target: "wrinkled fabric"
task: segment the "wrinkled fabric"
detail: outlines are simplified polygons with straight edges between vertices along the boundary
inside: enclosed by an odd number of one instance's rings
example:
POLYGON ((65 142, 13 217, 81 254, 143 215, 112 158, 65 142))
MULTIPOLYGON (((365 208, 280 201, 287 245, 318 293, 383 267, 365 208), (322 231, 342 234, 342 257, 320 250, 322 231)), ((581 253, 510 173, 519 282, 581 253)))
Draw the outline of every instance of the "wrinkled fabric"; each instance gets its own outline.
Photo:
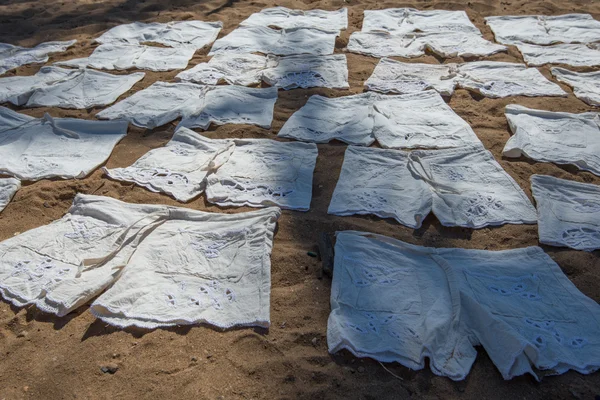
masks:
POLYGON ((600 366, 600 348, 596 339, 600 334, 600 308, 597 303, 580 292, 563 273, 558 265, 539 247, 500 251, 420 247, 385 236, 365 232, 343 231, 337 233, 334 270, 331 294, 331 313, 328 320, 327 337, 329 353, 335 353, 345 348, 360 357, 369 357, 384 362, 397 362, 411 369, 424 369, 426 357, 433 373, 455 380, 465 380, 477 355, 474 346, 482 345, 505 380, 528 373, 538 379, 543 375, 561 374, 571 369, 584 374, 595 372, 600 366))
POLYGON ((565 92, 556 84, 548 80, 535 68, 528 68, 522 64, 481 61, 468 63, 435 65, 428 64, 404 63, 383 57, 377 65, 373 73, 364 84, 367 89, 385 93, 411 93, 433 88, 443 95, 452 95, 456 87, 470 90, 492 98, 498 98, 521 95, 526 96, 566 96, 565 92))
POLYGON ((543 175, 532 175, 531 180, 532 194, 536 201, 538 213, 538 227, 540 242, 549 245, 563 247, 569 247, 577 250, 592 251, 600 248, 600 186, 572 181, 543 175))
POLYGON ((303 28, 311 28, 329 31, 338 31, 347 29, 348 23, 348 15, 347 8, 343 8, 334 11, 316 10, 296 10, 283 7, 264 8, 259 13, 253 13, 250 17, 240 23, 241 26, 252 26, 277 27, 282 29, 303 28))
POLYGON ((497 41, 504 44, 513 44, 526 43, 542 45, 548 45, 558 43, 587 43, 600 41, 600 22, 595 20, 590 14, 566 14, 557 16, 534 15, 526 16, 493 16, 485 18, 486 24, 489 25, 497 41))
POLYGON ((226 53, 258 53, 278 55, 282 56, 300 54, 325 55, 333 54, 337 33, 307 28, 298 28, 278 30, 260 26, 241 26, 225 36, 215 41, 208 56, 226 53))
POLYGON ((108 159, 115 145, 126 135, 128 125, 126 121, 93 121, 65 118, 53 118, 46 114, 40 119, 17 113, 7 108, 0 107, 0 173, 14 176, 22 180, 36 181, 41 179, 58 178, 66 179, 83 178, 108 159))
POLYGON ((581 67, 586 66, 595 66, 600 65, 600 43, 589 43, 587 44, 557 44, 549 46, 544 46, 525 44, 517 44, 516 46, 522 54, 527 65, 532 66, 539 66, 547 64, 562 64, 581 67))
POLYGON ((49 59, 48 55, 54 53, 63 52, 76 43, 76 40, 71 40, 69 41, 55 41, 42 43, 32 48, 27 48, 6 43, 0 43, 0 75, 19 66, 35 63, 46 63, 49 59))
POLYGON ((518 158, 523 155, 538 161, 560 164, 571 164, 600 176, 600 114, 593 112, 589 112, 578 114, 531 109, 516 105, 507 105, 505 114, 513 134, 506 143, 503 152, 503 156, 511 158, 518 158))
POLYGON ((467 15, 464 11, 431 10, 423 11, 411 8, 391 8, 380 10, 365 10, 362 26, 362 32, 375 31, 382 31, 402 34, 420 32, 426 33, 455 32, 465 34, 480 34, 480 30, 474 26, 467 15))
POLYGON ((573 88, 574 95, 581 100, 590 105, 596 106, 600 106, 600 71, 587 72, 577 72, 568 70, 563 68, 554 67, 550 69, 552 74, 559 82, 563 82, 573 88))
POLYGON ((0 78, 0 102, 10 102, 16 105, 23 105, 29 107, 53 107, 82 109, 111 104, 146 75, 140 72, 124 75, 117 75, 86 69, 72 70, 51 66, 41 68, 39 72, 32 76, 19 76, 0 78))
POLYGON ((255 326, 268 327, 270 295, 270 256, 275 225, 280 213, 279 209, 273 208, 238 214, 217 214, 161 205, 129 204, 107 197, 78 194, 68 213, 62 218, 48 225, 31 230, 0 243, 0 292, 4 298, 19 307, 34 304, 41 310, 63 316, 95 298, 89 309, 95 316, 110 324, 121 327, 134 326, 151 329, 160 327, 206 323, 222 328, 237 326, 255 326))
POLYGON ((111 43, 122 44, 127 43, 131 44, 156 43, 171 47, 189 47, 196 50, 208 45, 215 41, 223 25, 221 21, 215 22, 189 21, 173 21, 166 23, 160 23, 156 22, 148 23, 136 22, 117 26, 109 30, 95 40, 99 43, 111 43))
POLYGON ((188 70, 183 71, 176 76, 176 80, 211 85, 216 85, 224 81, 232 85, 248 86, 252 85, 256 85, 261 83, 263 71, 267 68, 267 57, 262 55, 252 54, 237 54, 221 53, 215 55, 206 63, 201 63, 188 70))
POLYGON ((189 61, 193 56, 195 52, 194 48, 185 47, 169 48, 148 46, 136 44, 129 44, 110 43, 99 45, 89 57, 69 60, 56 63, 56 65, 67 66, 82 68, 88 67, 92 68, 110 70, 125 70, 134 68, 139 69, 155 71, 167 71, 177 69, 183 69, 187 67, 189 61))
POLYGON ((13 197, 18 190, 20 189, 21 185, 19 180, 14 178, 0 178, 0 212, 6 207, 13 197))

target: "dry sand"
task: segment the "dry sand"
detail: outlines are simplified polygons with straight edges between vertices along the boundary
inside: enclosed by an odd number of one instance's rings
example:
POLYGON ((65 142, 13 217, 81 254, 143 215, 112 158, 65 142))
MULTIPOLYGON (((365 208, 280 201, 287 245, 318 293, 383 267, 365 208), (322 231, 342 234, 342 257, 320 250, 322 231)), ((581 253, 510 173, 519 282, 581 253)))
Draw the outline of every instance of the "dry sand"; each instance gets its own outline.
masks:
MULTIPOLYGON (((374 217, 335 217, 326 212, 343 160, 344 144, 319 145, 319 156, 314 178, 314 193, 310 213, 283 211, 275 239, 272 260, 271 327, 268 331, 245 329, 222 332, 205 327, 186 327, 148 332, 117 330, 93 318, 85 306, 65 318, 57 318, 32 309, 15 309, 5 302, 0 302, 0 399, 53 398, 371 398, 561 398, 592 399, 600 393, 600 373, 585 376, 572 372, 537 383, 529 376, 504 381, 482 348, 467 380, 458 383, 432 374, 428 368, 415 372, 394 363, 386 366, 400 381, 375 361, 358 359, 345 352, 332 356, 327 353, 326 330, 329 307, 330 279, 318 279, 319 261, 306 255, 315 245, 318 232, 351 229, 372 231, 420 245, 459 247, 495 250, 537 245, 537 227, 509 225, 476 230, 443 227, 430 215, 420 230, 412 230, 395 222, 374 217), (110 365, 119 367, 115 374, 103 373, 100 367, 110 365)), ((76 39, 80 42, 66 52, 51 58, 50 62, 90 55, 95 45, 92 40, 111 26, 132 21, 221 20, 225 24, 221 37, 252 13, 273 5, 304 9, 349 7, 349 28, 337 41, 336 52, 343 52, 350 33, 361 28, 362 10, 409 6, 421 9, 465 10, 488 39, 494 38, 482 19, 487 15, 518 14, 558 14, 587 11, 600 20, 600 1, 586 0, 489 0, 457 2, 430 0, 406 2, 354 0, 291 1, 179 0, 111 1, 89 0, 0 0, 0 41, 29 46, 42 41, 76 39)), ((501 151, 510 134, 503 112, 505 105, 512 103, 556 111, 581 112, 592 109, 574 97, 570 89, 562 85, 570 95, 566 98, 512 98, 492 100, 458 89, 448 104, 472 125, 479 138, 530 197, 529 177, 535 173, 600 184, 600 178, 569 166, 502 159, 501 151)), ((109 196, 133 203, 159 203, 181 205, 166 196, 104 178, 98 170, 84 180, 47 180, 25 185, 0 216, 0 241, 57 219, 67 211, 77 192, 109 196)), ((230 125, 211 129, 206 135, 216 138, 254 137, 273 139, 287 118, 313 95, 339 96, 363 91, 362 85, 379 60, 348 53, 350 91, 320 89, 280 91, 272 130, 250 126, 230 125)), ((582 292, 596 301, 600 300, 600 252, 589 253, 549 247, 544 248, 582 292)), ((117 146, 107 163, 108 167, 126 167, 150 149, 164 145, 172 136, 175 123, 152 130, 130 128, 128 136, 117 146)), ((62 117, 92 118, 101 108, 83 110, 38 109, 22 109, 26 114, 39 117, 45 112, 62 117)), ((160 80, 171 81, 178 71, 166 73, 148 73, 125 97, 160 80)), ((203 197, 182 206, 214 212, 241 212, 249 209, 223 209, 207 204, 203 197)), ((522 58, 514 47, 508 53, 493 55, 490 60, 521 62, 522 58)), ((24 66, 6 75, 31 75, 41 66, 24 66)), ((440 60, 430 55, 409 61, 414 62, 457 62, 463 59, 440 60)), ((192 60, 191 65, 206 61, 208 49, 201 49, 192 60)), ((548 67, 540 70, 550 78, 548 67)))

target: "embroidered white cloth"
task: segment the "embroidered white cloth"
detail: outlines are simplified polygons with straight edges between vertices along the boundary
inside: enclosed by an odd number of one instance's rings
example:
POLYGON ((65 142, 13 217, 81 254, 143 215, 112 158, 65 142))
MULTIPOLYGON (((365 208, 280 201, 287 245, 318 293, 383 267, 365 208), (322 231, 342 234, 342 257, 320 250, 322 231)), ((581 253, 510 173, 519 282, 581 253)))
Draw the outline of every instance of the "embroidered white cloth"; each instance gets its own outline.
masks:
POLYGON ((141 80, 146 75, 140 72, 124 75, 115 75, 88 69, 80 69, 74 70, 50 66, 41 68, 39 72, 32 76, 19 76, 0 78, 0 102, 10 102, 16 105, 24 105, 28 107, 48 107, 77 108, 81 109, 107 105, 113 103, 123 94, 132 88, 134 84, 141 80))
POLYGON ((485 20, 493 32, 497 42, 505 44, 512 44, 527 43, 543 45, 548 45, 558 43, 587 43, 600 41, 600 22, 595 20, 590 14, 566 14, 557 16, 532 15, 528 16, 496 16, 486 17, 485 20))
POLYGON ((182 126, 207 129, 211 123, 221 124, 236 123, 253 124, 269 128, 272 121, 274 104, 277 98, 277 88, 250 88, 239 86, 205 86, 185 82, 175 83, 157 82, 149 87, 100 112, 96 116, 102 119, 125 119, 137 126, 148 128, 160 126, 182 117, 182 126))
POLYGON ((450 108, 436 91, 430 90, 404 95, 382 95, 372 92, 336 98, 328 98, 316 95, 311 97, 305 106, 291 116, 279 132, 277 136, 318 143, 325 143, 335 139, 351 144, 369 146, 376 139, 383 148, 444 148, 461 147, 467 145, 481 145, 479 140, 469 125, 450 108))
POLYGON ((32 48, 27 48, 6 43, 0 43, 0 75, 1 75, 8 71, 23 65, 35 63, 43 63, 47 62, 49 58, 48 55, 54 53, 62 52, 66 50, 71 46, 76 43, 76 40, 72 40, 68 41, 55 41, 42 43, 32 48))
POLYGON ((333 54, 337 32, 328 32, 320 30, 307 28, 298 28, 278 30, 260 26, 241 26, 225 36, 215 41, 208 56, 212 56, 221 53, 252 53, 256 52, 265 54, 282 55, 308 54, 317 55, 324 55, 333 54))
POLYGON ((595 66, 600 65, 600 43, 587 43, 585 44, 557 44, 549 46, 545 46, 526 44, 517 44, 516 46, 522 54, 525 61, 529 66, 539 66, 547 64, 562 64, 574 66, 595 66))
POLYGON ((167 71, 177 69, 183 69, 187 67, 189 61, 193 56, 195 52, 195 48, 185 47, 168 48, 142 45, 138 44, 129 44, 110 43, 103 44, 96 48, 92 54, 88 57, 58 62, 55 65, 68 66, 82 68, 89 67, 98 69, 113 70, 125 70, 134 68, 155 71, 167 71))
POLYGON ((22 180, 36 180, 52 178, 83 178, 108 159, 115 145, 126 135, 128 125, 126 121, 94 121, 65 118, 53 118, 46 114, 39 119, 15 112, 5 107, 0 107, 0 173, 15 176, 22 180))
POLYGON ((241 26, 253 26, 276 27, 284 29, 299 28, 311 28, 329 31, 338 31, 347 29, 348 23, 348 15, 347 8, 342 8, 334 11, 316 10, 307 10, 307 11, 291 9, 284 7, 263 8, 259 13, 253 13, 250 17, 240 23, 241 26))
POLYGON ((362 28, 362 32, 373 31, 382 31, 402 34, 420 32, 428 33, 451 32, 457 32, 465 34, 473 33, 480 35, 480 31, 470 20, 466 12, 462 11, 432 10, 422 11, 411 8, 391 8, 380 10, 365 10, 362 28))
POLYGON ((376 67, 373 73, 364 84, 367 89, 386 93, 411 93, 432 88, 444 95, 451 95, 456 87, 467 89, 477 92, 487 97, 496 98, 521 95, 526 96, 566 96, 565 92, 556 84, 548 80, 535 68, 528 68, 523 64, 485 61, 457 64, 432 65, 428 64, 404 63, 387 58, 382 58, 376 67))
POLYGON ((335 249, 335 263, 331 294, 331 313, 328 320, 327 339, 330 354, 345 348, 360 357, 369 357, 384 362, 398 362, 411 369, 424 369, 426 356, 433 373, 460 381, 467 376, 477 355, 474 346, 482 345, 505 380, 528 373, 539 379, 543 375, 560 374, 572 369, 586 375, 600 369, 600 348, 596 339, 600 334, 600 308, 597 303, 580 292, 562 272, 559 266, 539 247, 500 251, 424 247, 412 245, 385 236, 364 232, 338 231, 335 249))
POLYGON ((127 43, 131 44, 156 43, 171 47, 189 47, 196 50, 208 45, 215 41, 222 27, 222 22, 182 21, 173 21, 166 23, 146 23, 136 22, 117 26, 109 30, 96 39, 96 42, 103 43, 127 43))
POLYGON ((581 100, 590 105, 596 106, 600 106, 600 71, 586 72, 577 72, 557 67, 553 67, 551 70, 552 75, 559 81, 564 83, 573 88, 574 95, 581 100))
POLYGON ((0 212, 6 207, 20 187, 21 186, 20 181, 14 178, 0 178, 0 212))
POLYGON ((96 297, 90 309, 95 316, 110 324, 121 327, 136 326, 149 329, 168 326, 207 323, 222 328, 237 326, 268 326, 270 297, 270 256, 275 225, 280 213, 280 209, 274 208, 234 214, 217 214, 160 205, 129 204, 111 198, 78 194, 68 214, 54 223, 34 229, 0 243, 0 294, 18 307, 34 303, 41 310, 63 316, 96 297))
POLYGON ((510 128, 514 135, 510 137, 505 146, 503 152, 504 157, 517 158, 523 155, 538 161, 562 164, 575 164, 578 168, 600 175, 600 114, 593 112, 577 114, 562 112, 554 112, 532 109, 516 105, 507 105, 505 113, 510 128))
POLYGON ((548 245, 573 248, 577 250, 592 251, 600 248, 600 186, 572 181, 543 175, 532 175, 531 180, 532 192, 537 204, 538 216, 538 227, 540 242, 548 245))
POLYGON ((268 58, 262 55, 252 54, 220 53, 215 55, 206 63, 200 63, 190 69, 180 72, 175 78, 180 81, 184 81, 210 85, 216 85, 224 81, 232 85, 238 85, 243 86, 256 85, 261 83, 263 71, 267 68, 268 58))

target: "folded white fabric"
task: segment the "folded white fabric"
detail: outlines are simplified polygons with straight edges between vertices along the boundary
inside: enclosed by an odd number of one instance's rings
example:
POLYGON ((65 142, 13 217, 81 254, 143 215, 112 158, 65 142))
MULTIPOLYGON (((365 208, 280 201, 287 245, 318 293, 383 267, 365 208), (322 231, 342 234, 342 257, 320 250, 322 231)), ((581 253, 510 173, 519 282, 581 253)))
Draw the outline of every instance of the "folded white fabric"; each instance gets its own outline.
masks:
POLYGON ((241 26, 225 36, 215 41, 208 56, 224 53, 257 53, 280 55, 310 54, 315 55, 324 55, 333 54, 337 32, 329 32, 321 30, 306 28, 298 28, 278 30, 260 26, 241 26))
POLYGON ((10 102, 16 105, 24 105, 28 107, 36 107, 87 108, 111 104, 146 75, 140 72, 127 75, 117 75, 86 69, 73 70, 50 66, 42 67, 38 73, 32 76, 20 76, 0 78, 0 102, 10 102))
POLYGON ((206 129, 213 123, 219 124, 236 123, 253 124, 269 128, 272 121, 274 104, 277 98, 277 88, 250 88, 239 86, 206 86, 189 83, 175 83, 157 82, 149 87, 100 112, 96 116, 102 119, 125 119, 137 126, 148 128, 160 126, 182 117, 182 126, 206 129))
POLYGON ((272 208, 237 214, 217 214, 160 205, 129 204, 105 197, 78 194, 70 211, 58 221, 29 231, 0 243, 0 292, 3 297, 17 306, 34 304, 42 310, 62 316, 100 295, 91 305, 92 313, 106 322, 120 327, 135 326, 149 329, 177 325, 207 323, 223 328, 238 326, 269 326, 270 256, 275 225, 280 213, 280 209, 272 208))
POLYGON ((0 178, 0 212, 6 207, 20 187, 21 187, 20 181, 14 178, 0 178))
POLYGON ((548 245, 573 248, 577 250, 592 251, 600 248, 600 186, 572 181, 543 175, 532 175, 531 180, 532 192, 537 204, 539 222, 538 226, 540 242, 548 245))
POLYGON ((546 64, 562 64, 574 66, 595 66, 600 65, 600 43, 588 43, 586 44, 557 44, 549 46, 545 46, 525 44, 517 44, 516 46, 522 54, 527 65, 532 66, 540 66, 546 64))
POLYGON ((387 93, 411 93, 432 88, 444 95, 451 95, 456 87, 467 89, 477 92, 487 97, 496 98, 521 95, 526 96, 566 96, 565 92, 556 84, 548 80, 535 68, 528 68, 522 64, 481 61, 468 63, 436 65, 411 63, 404 63, 383 57, 376 67, 373 73, 365 83, 366 89, 387 93))
POLYGON ((133 68, 155 71, 165 71, 177 69, 185 69, 196 50, 190 47, 182 47, 170 48, 149 46, 137 44, 129 44, 110 43, 103 44, 96 48, 92 54, 88 57, 58 62, 55 65, 68 66, 82 68, 89 67, 98 69, 115 70, 125 70, 133 68))
POLYGON ((311 97, 305 106, 291 116, 279 132, 277 136, 318 143, 325 143, 335 139, 351 144, 368 146, 376 139, 383 148, 444 148, 461 147, 467 145, 481 145, 480 141, 468 124, 463 120, 447 105, 439 94, 432 90, 403 95, 382 95, 371 92, 338 98, 328 98, 316 95, 311 97))
POLYGON ((600 106, 600 71, 587 72, 577 72, 568 70, 563 68, 553 67, 551 70, 552 75, 559 81, 564 83, 573 88, 574 95, 581 100, 590 105, 596 106, 600 106))
POLYGON ((94 121, 64 118, 53 118, 46 114, 39 119, 15 112, 5 107, 0 107, 0 173, 15 176, 22 180, 38 180, 58 177, 63 179, 82 178, 107 160, 116 144, 126 135, 128 125, 126 121, 94 121))
POLYGON ((486 17, 485 20, 493 32, 497 41, 504 44, 511 44, 528 43, 542 45, 548 45, 558 43, 587 43, 600 41, 600 22, 595 20, 590 14, 566 14, 557 16, 532 15, 528 16, 498 16, 486 17))
POLYGON ((537 110, 515 105, 507 105, 505 113, 510 128, 514 135, 509 138, 503 150, 503 156, 517 158, 523 155, 538 161, 562 164, 575 164, 578 168, 600 175, 600 114, 593 112, 589 112, 578 114, 537 110))
POLYGON ((299 28, 310 28, 319 29, 327 31, 338 31, 347 29, 348 23, 348 17, 347 8, 343 8, 334 11, 316 10, 307 10, 307 11, 291 9, 284 7, 263 8, 259 13, 253 13, 250 17, 240 23, 241 26, 253 26, 276 27, 284 29, 299 28))
POLYGON ((49 58, 48 55, 54 53, 63 52, 71 46, 76 43, 76 40, 71 40, 69 41, 55 41, 42 43, 32 48, 27 48, 6 43, 0 43, 0 75, 1 75, 8 71, 23 65, 35 63, 43 63, 47 62, 49 58))
POLYGON ((362 32, 375 31, 382 31, 402 34, 420 32, 428 33, 445 32, 459 32, 465 34, 471 33, 480 34, 480 32, 470 20, 466 12, 462 11, 432 10, 422 11, 411 8, 390 8, 392 9, 374 10, 365 10, 362 28, 362 32))
POLYGON ((429 358, 431 370, 436 374, 460 381, 466 377, 477 355, 474 346, 482 345, 505 380, 528 373, 535 377, 563 373, 571 369, 586 374, 600 369, 600 348, 596 339, 600 334, 600 308, 596 302, 582 294, 562 272, 559 266, 538 247, 499 251, 423 247, 408 244, 389 237, 365 232, 345 231, 337 233, 334 273, 331 294, 331 313, 328 321, 327 340, 330 354, 345 348, 360 357, 370 357, 383 362, 398 362, 413 370, 425 368, 425 357, 429 358))
POLYGON ((222 22, 182 21, 173 21, 166 23, 146 23, 136 22, 117 26, 109 30, 96 39, 96 42, 103 43, 127 43, 131 44, 156 43, 171 47, 189 47, 197 50, 212 43, 217 37, 222 27, 222 22))

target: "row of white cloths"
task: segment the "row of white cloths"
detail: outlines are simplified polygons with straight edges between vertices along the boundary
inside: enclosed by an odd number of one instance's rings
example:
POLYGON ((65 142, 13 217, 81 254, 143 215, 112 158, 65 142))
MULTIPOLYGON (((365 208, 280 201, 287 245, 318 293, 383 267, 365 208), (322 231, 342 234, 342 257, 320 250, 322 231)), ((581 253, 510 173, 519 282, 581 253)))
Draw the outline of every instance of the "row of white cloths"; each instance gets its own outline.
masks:
POLYGON ((261 207, 276 205, 285 208, 305 211, 309 209, 312 195, 312 181, 318 153, 317 146, 313 144, 296 142, 282 142, 266 139, 209 139, 183 127, 177 130, 169 143, 165 146, 151 150, 129 167, 122 168, 104 169, 108 176, 114 179, 133 182, 152 191, 166 193, 180 201, 189 201, 205 191, 209 202, 223 206, 244 206, 261 207))
POLYGON ((68 213, 62 218, 48 225, 31 230, 0 243, 0 294, 16 306, 34 304, 41 310, 63 316, 93 299, 90 309, 93 314, 108 323, 119 327, 136 326, 146 328, 205 323, 224 328, 236 326, 269 326, 270 256, 275 226, 280 213, 278 207, 237 214, 217 214, 160 205, 129 204, 107 197, 78 194, 68 213))
POLYGON ((384 236, 363 232, 345 231, 337 233, 334 269, 331 294, 331 312, 328 322, 327 337, 329 352, 334 353, 344 348, 361 357, 369 357, 384 362, 396 362, 415 370, 425 368, 425 357, 430 359, 429 366, 435 374, 457 380, 465 379, 477 355, 474 346, 482 345, 505 380, 528 373, 536 377, 551 374, 561 374, 571 369, 586 374, 600 369, 600 308, 597 303, 580 292, 553 260, 538 247, 501 251, 491 251, 454 248, 431 248, 412 245, 384 236))
POLYGON ((41 43, 32 48, 28 48, 5 43, 0 43, 0 75, 1 75, 8 71, 23 65, 34 63, 44 63, 48 61, 49 55, 54 53, 63 52, 76 43, 76 39, 69 41, 57 41, 41 43))
POLYGON ((464 11, 454 11, 436 10, 422 11, 410 8, 395 8, 380 10, 365 10, 363 22, 361 31, 352 33, 349 40, 348 51, 379 57, 386 57, 395 56, 409 58, 423 56, 428 49, 444 57, 461 57, 484 56, 507 50, 505 46, 493 43, 484 39, 481 33, 472 23, 464 11))

